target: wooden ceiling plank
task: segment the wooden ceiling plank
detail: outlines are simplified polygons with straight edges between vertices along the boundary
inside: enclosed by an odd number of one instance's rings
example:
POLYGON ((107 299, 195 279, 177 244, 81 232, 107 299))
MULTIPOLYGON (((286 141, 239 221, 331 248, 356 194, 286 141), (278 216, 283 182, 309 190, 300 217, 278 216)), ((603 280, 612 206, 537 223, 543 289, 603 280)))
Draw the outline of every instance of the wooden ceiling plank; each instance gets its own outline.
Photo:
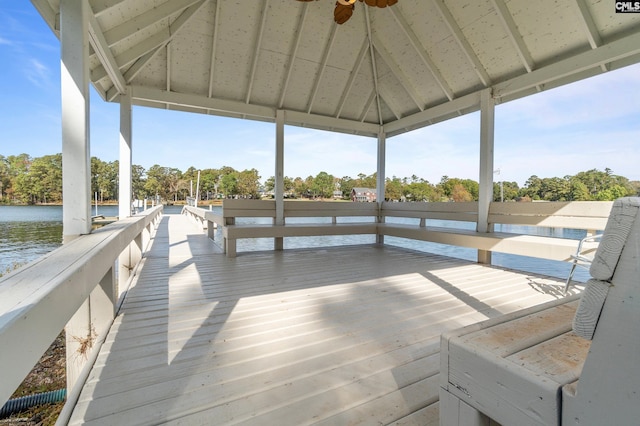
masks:
POLYGON ((384 47, 382 43, 378 37, 374 35, 373 37, 374 41, 374 48, 389 68, 393 74, 416 105, 419 110, 424 110, 426 102, 424 100, 418 99, 417 92, 413 85, 409 80, 409 79, 393 59, 388 51, 384 47))
POLYGON ((361 48, 355 63, 355 66, 350 75, 338 105, 338 107, 334 117, 339 118, 341 114, 347 99, 350 93, 364 61, 366 54, 369 49, 369 43, 367 39, 365 39, 362 44, 361 48))
POLYGON ((511 14, 503 0, 491 0, 498 16, 504 27, 507 34, 523 64, 527 72, 531 72, 535 67, 534 61, 523 39, 511 14))
POLYGON ((316 98, 323 75, 325 70, 335 41, 335 37, 337 32, 338 23, 333 23, 330 36, 325 47, 318 74, 314 82, 314 85, 312 90, 312 94, 310 98, 306 109, 308 114, 310 113, 316 98))
MULTIPOLYGON (((397 23, 409 40, 411 45, 422 61, 434 78, 446 97, 450 100, 454 99, 454 94, 451 88, 421 43, 400 11, 398 11, 394 8, 388 8, 395 19, 397 23)), ((423 105, 419 109, 424 110, 423 105)))
POLYGON ((470 44, 465 37, 460 28, 457 24, 453 16, 442 0, 432 0, 433 4, 435 5, 448 28, 451 31, 452 35, 469 61, 483 86, 488 87, 491 85, 491 79, 484 67, 478 58, 470 44))
POLYGON ((109 46, 113 46, 125 39, 146 28, 170 16, 178 13, 197 2, 199 0, 173 0, 164 3, 146 12, 136 16, 104 32, 104 36, 109 46))
POLYGON ((302 7, 301 14, 298 21, 298 27, 297 27, 294 45, 291 53, 289 59, 287 66, 286 76, 284 80, 278 104, 278 108, 283 108, 284 102, 293 71, 295 60, 297 56, 307 16, 308 7, 308 3, 304 2, 302 7))
POLYGON ((260 26, 256 39, 251 68, 246 96, 245 103, 250 103, 251 94, 255 77, 259 57, 268 13, 269 5, 269 0, 264 0, 264 7, 262 11, 262 14, 260 26))

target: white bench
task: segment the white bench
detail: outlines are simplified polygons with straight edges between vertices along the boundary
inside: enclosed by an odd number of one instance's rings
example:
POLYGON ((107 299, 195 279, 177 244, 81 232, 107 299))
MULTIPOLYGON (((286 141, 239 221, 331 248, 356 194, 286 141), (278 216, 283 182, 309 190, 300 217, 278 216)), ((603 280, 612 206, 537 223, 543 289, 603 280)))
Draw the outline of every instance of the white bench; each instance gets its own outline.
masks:
POLYGON ((488 425, 495 421, 503 425, 631 425, 640 422, 640 260, 640 198, 624 198, 615 202, 601 243, 590 271, 594 278, 588 282, 579 304, 575 297, 556 301, 450 332, 442 336, 441 357, 440 425, 488 425))
POLYGON ((223 215, 224 225, 223 229, 224 249, 228 257, 235 257, 237 250, 236 239, 247 238, 276 238, 276 247, 281 246, 283 237, 299 237, 345 235, 377 235, 377 222, 378 208, 376 203, 321 202, 309 201, 284 201, 284 208, 285 224, 275 224, 276 210, 275 201, 235 200, 223 200, 223 215), (331 222, 327 223, 304 222, 296 223, 291 223, 290 218, 331 218, 331 222), (269 218, 272 223, 238 223, 237 218, 269 218), (338 222, 339 217, 355 217, 357 216, 368 217, 370 221, 354 222, 338 222))

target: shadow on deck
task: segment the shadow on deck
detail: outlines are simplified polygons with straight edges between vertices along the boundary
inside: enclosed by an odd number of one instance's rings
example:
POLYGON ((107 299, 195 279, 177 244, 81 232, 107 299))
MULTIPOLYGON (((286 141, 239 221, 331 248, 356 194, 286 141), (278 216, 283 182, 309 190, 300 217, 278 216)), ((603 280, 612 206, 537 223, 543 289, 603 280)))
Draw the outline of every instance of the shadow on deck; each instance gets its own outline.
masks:
POLYGON ((336 424, 359 423, 438 424, 439 355, 441 332, 560 297, 564 283, 557 280, 389 246, 358 246, 243 254, 230 260, 184 216, 164 215, 151 248, 103 347, 72 416, 70 424, 236 424, 336 424))

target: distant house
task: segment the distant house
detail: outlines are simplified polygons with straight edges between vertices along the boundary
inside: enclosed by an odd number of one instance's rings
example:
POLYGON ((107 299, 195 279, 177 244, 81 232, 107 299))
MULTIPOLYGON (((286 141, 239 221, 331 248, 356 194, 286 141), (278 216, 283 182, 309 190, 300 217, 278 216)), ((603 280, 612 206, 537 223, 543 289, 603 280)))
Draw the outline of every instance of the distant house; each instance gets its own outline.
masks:
POLYGON ((376 189, 366 188, 353 188, 351 192, 351 200, 355 202, 376 202, 377 200, 376 193, 376 189))
POLYGON ((333 191, 333 199, 341 199, 343 196, 343 192, 337 189, 333 191))

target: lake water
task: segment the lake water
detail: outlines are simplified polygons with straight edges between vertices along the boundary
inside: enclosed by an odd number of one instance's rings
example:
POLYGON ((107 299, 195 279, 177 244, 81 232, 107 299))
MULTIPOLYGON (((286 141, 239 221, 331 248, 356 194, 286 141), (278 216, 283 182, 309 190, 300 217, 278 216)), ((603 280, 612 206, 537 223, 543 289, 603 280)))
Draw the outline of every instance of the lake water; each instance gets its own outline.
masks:
MULTIPOLYGON (((62 206, 0 206, 0 275, 15 267, 30 262, 60 246, 62 242, 62 206)), ((564 279, 569 273, 569 263, 498 253, 493 253, 492 260, 494 265, 530 272, 540 273, 564 279)), ((385 243, 402 247, 470 260, 476 260, 476 250, 439 244, 386 236, 385 243)), ((285 249, 371 243, 375 242, 375 235, 355 236, 295 237, 285 239, 285 249)), ((584 231, 561 229, 515 226, 511 225, 499 227, 495 231, 519 233, 523 232, 574 239, 578 240, 584 236, 584 231)), ((270 250, 273 246, 273 239, 244 239, 238 241, 238 251, 270 250)), ((99 206, 96 213, 94 206, 91 215, 118 216, 118 206, 99 206)), ((473 228, 476 224, 442 221, 428 221, 430 226, 444 226, 473 228)), ((575 276, 576 281, 586 281, 589 277, 588 271, 578 267, 575 276)), ((182 206, 165 206, 164 210, 165 214, 179 214, 182 206)), ((371 218, 340 218, 341 221, 353 221, 372 220, 371 218)), ((215 237, 217 243, 222 241, 220 229, 215 237)), ((238 222, 247 221, 259 222, 261 219, 239 219, 238 222)), ((412 219, 392 219, 406 223, 411 223, 412 219)), ((214 211, 221 211, 221 207, 214 207, 214 211)), ((317 220, 331 221, 330 217, 317 220)))

